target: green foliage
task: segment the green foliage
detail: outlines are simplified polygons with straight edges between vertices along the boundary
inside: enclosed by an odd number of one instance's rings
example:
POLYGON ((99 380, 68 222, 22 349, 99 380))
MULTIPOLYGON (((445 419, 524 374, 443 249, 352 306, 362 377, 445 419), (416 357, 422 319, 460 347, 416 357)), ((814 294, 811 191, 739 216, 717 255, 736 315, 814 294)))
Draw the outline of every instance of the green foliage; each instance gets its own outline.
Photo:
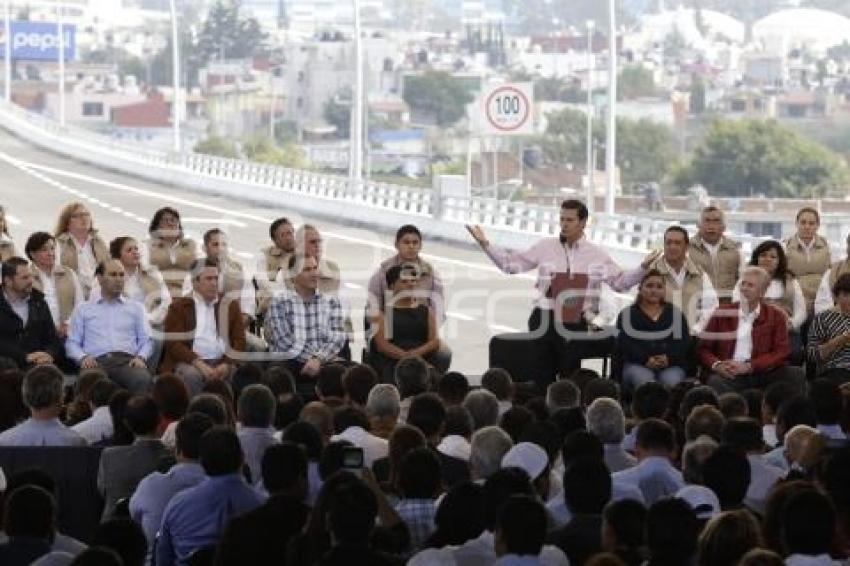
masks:
POLYGON ((652 96, 656 93, 656 89, 653 75, 651 71, 639 65, 632 65, 624 68, 619 72, 617 93, 619 99, 631 99, 648 96, 652 96))
POLYGON ((206 139, 196 144, 193 151, 197 153, 215 156, 235 159, 239 157, 239 154, 234 143, 230 140, 213 134, 206 139))
POLYGON ((337 136, 343 138, 349 137, 350 133, 351 117, 352 91, 350 87, 343 87, 332 97, 326 101, 323 107, 323 116, 326 121, 337 128, 337 136))
POLYGON ((817 198, 843 189, 848 180, 847 166, 829 149, 802 136, 773 120, 753 120, 731 121, 717 120, 709 128, 701 143, 696 147, 690 161, 676 172, 674 181, 681 189, 699 183, 705 186, 711 194, 727 196, 747 196, 751 194, 763 194, 769 197, 817 198))
POLYGON ((262 30, 257 20, 251 17, 244 17, 240 14, 241 4, 239 0, 217 0, 210 9, 209 13, 198 35, 197 50, 200 62, 204 64, 213 59, 229 59, 248 58, 263 51, 267 35, 262 30))
POLYGON ((470 87, 453 77, 449 73, 440 71, 428 71, 420 76, 411 76, 407 78, 403 95, 404 100, 416 111, 433 116, 439 126, 449 126, 455 123, 464 116, 466 107, 473 99, 470 87))
POLYGON ((243 152, 249 160, 270 164, 294 168, 306 168, 306 157, 302 150, 295 144, 287 144, 283 146, 277 146, 271 139, 266 136, 259 135, 250 139, 243 144, 243 152))
MULTIPOLYGON (((667 126, 647 119, 633 120, 620 118, 617 123, 618 127, 617 140, 617 164, 621 170, 623 184, 663 180, 676 161, 676 152, 673 133, 667 126)), ((586 158, 586 115, 570 108, 546 115, 548 122, 546 132, 538 141, 543 149, 544 159, 549 164, 562 166, 571 163, 583 169, 586 158)), ((597 155, 597 167, 604 162, 605 125, 595 121, 593 131, 594 145, 600 149, 597 155)))
POLYGON ((119 74, 122 78, 131 75, 136 77, 139 85, 146 81, 148 69, 145 64, 140 58, 131 56, 124 60, 119 65, 119 74))
POLYGON ((534 81, 534 92, 535 100, 542 101, 581 102, 586 101, 586 90, 582 90, 579 85, 568 82, 562 78, 558 77, 542 78, 542 77, 534 81))

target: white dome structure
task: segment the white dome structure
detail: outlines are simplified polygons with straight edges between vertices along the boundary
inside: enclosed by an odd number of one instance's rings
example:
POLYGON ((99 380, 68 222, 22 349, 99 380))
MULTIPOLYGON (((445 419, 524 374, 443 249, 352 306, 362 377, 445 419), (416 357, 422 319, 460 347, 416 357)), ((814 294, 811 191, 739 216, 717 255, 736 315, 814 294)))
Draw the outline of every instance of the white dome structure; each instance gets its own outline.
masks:
POLYGON ((645 39, 655 43, 662 42, 672 33, 677 32, 683 36, 688 44, 695 47, 699 47, 703 45, 707 38, 723 38, 734 43, 743 43, 745 38, 745 28, 744 24, 732 17, 716 11, 703 9, 701 13, 703 26, 707 30, 704 37, 696 25, 696 10, 688 8, 680 7, 678 9, 645 16, 641 22, 641 28, 645 39))
POLYGON ((756 22, 753 27, 753 38, 759 40, 783 40, 787 46, 805 45, 818 50, 823 50, 850 40, 850 19, 834 12, 824 10, 808 8, 794 8, 775 12, 756 22))

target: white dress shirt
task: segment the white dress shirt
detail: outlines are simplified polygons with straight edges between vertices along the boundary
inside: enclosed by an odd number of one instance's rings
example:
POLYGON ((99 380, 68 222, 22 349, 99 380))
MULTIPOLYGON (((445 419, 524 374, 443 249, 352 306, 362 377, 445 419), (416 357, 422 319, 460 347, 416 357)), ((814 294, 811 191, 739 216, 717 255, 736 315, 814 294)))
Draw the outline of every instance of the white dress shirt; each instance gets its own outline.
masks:
POLYGON ((71 427, 71 429, 84 438, 90 445, 112 437, 114 432, 112 418, 107 404, 106 406, 97 407, 93 412, 91 417, 71 427))
POLYGON ((340 434, 331 437, 330 441, 346 440, 350 442, 355 446, 363 449, 364 457, 364 466, 370 468, 375 461, 388 456, 388 441, 373 435, 359 426, 351 426, 340 434))
MULTIPOLYGON (((248 272, 243 272, 243 285, 240 291, 240 312, 245 315, 254 317, 256 309, 256 293, 252 281, 252 277, 248 272)), ((192 274, 190 273, 185 276, 182 288, 182 295, 187 297, 192 295, 193 291, 192 278, 192 274)), ((219 270, 218 283, 218 289, 219 293, 224 293, 224 276, 225 274, 223 270, 219 270)))
MULTIPOLYGON (((447 546, 439 549, 433 548, 424 550, 412 557, 407 566, 442 566, 456 564, 460 566, 492 566, 497 560, 494 533, 486 530, 478 538, 470 540, 459 546, 447 546)), ((569 562, 565 554, 558 548, 552 545, 545 545, 539 556, 539 563, 543 566, 568 566, 569 562)))
MULTIPOLYGON (((792 279, 791 283, 793 287, 793 311, 791 315, 791 326, 796 329, 800 328, 807 318, 807 309, 805 299, 800 285, 798 279, 792 279)), ((785 291, 785 285, 779 280, 772 278, 764 294, 764 299, 771 301, 779 301, 784 297, 785 291)), ((733 302, 740 302, 740 279, 733 290, 732 297, 733 302)))
POLYGON ((818 314, 824 311, 831 309, 835 305, 830 283, 830 279, 832 268, 825 271, 821 280, 816 296, 814 304, 814 314, 818 314))
POLYGON ((192 349, 202 360, 218 360, 224 355, 225 349, 225 345, 218 332, 215 317, 215 306, 218 302, 218 299, 208 304, 205 299, 196 293, 193 292, 192 296, 195 304, 196 320, 195 336, 193 342, 192 349))
POLYGON ((739 318, 737 330, 735 348, 732 359, 739 362, 746 362, 751 360, 753 343, 752 340, 752 330, 753 324, 760 313, 760 303, 752 312, 745 312, 742 305, 739 309, 739 318))
POLYGON ((650 505, 663 498, 672 496, 685 485, 681 473, 671 463, 669 459, 655 456, 643 458, 636 466, 613 474, 611 483, 618 483, 629 484, 640 489, 646 502, 650 505))
MULTIPOLYGON (((148 322, 152 325, 160 325, 164 320, 171 302, 171 295, 165 282, 158 270, 153 269, 148 272, 156 281, 159 287, 159 293, 160 303, 148 313, 146 300, 147 296, 141 284, 141 277, 138 269, 133 273, 126 272, 125 277, 125 285, 122 294, 125 298, 141 304, 145 309, 148 322)), ((101 295, 101 290, 99 282, 96 278, 91 290, 89 300, 96 301, 100 299, 101 295)))
POLYGON ((786 475, 784 471, 767 463, 762 455, 756 454, 750 454, 747 456, 750 466, 750 483, 744 500, 745 506, 764 516, 767 496, 772 487, 786 475))

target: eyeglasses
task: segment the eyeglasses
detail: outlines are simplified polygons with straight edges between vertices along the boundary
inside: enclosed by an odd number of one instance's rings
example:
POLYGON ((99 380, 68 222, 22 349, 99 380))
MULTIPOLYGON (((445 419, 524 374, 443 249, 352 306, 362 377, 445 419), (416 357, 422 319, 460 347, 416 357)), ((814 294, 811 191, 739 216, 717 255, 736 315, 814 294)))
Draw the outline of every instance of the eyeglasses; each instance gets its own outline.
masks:
POLYGON ((92 215, 88 212, 79 212, 71 214, 71 218, 90 218, 91 216, 92 215))

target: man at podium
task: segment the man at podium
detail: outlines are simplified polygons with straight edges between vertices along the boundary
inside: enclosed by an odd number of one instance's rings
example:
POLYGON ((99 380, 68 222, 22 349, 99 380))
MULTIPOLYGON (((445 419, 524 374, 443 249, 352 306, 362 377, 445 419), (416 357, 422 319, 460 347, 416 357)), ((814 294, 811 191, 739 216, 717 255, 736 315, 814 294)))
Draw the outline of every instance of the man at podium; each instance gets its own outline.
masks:
POLYGON ((557 373, 566 378, 580 367, 582 359, 606 354, 612 345, 610 334, 594 327, 591 323, 598 313, 601 285, 605 283, 616 291, 625 291, 638 283, 650 265, 660 255, 658 251, 650 253, 638 268, 624 272, 603 248, 589 241, 584 234, 589 212, 581 201, 571 199, 562 202, 560 212, 560 236, 544 238, 525 251, 512 251, 491 244, 480 226, 468 226, 470 233, 497 267, 505 273, 512 274, 526 272, 536 268, 538 272, 536 285, 537 295, 528 323, 535 349, 534 366, 528 371, 542 393, 557 373))

